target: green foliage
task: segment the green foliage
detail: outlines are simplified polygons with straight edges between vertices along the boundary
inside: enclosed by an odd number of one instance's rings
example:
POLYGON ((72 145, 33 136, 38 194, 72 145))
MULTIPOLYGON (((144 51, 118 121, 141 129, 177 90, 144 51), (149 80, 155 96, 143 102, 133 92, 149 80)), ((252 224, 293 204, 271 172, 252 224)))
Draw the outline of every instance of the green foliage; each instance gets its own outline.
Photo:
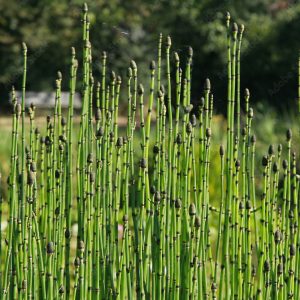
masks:
MULTIPOLYGON (((22 44, 23 61, 21 82, 22 96, 19 102, 12 88, 13 107, 8 180, 0 195, 0 299, 91 299, 247 299, 298 299, 300 295, 299 277, 300 267, 299 194, 300 178, 297 172, 298 153, 294 152, 295 142, 299 144, 299 132, 276 125, 277 133, 271 135, 275 126, 273 114, 263 106, 257 105, 257 113, 249 106, 250 94, 248 89, 241 95, 241 49, 244 27, 231 22, 230 13, 225 14, 226 30, 218 29, 227 35, 223 55, 227 57, 226 84, 227 82, 226 119, 213 116, 215 102, 210 79, 206 79, 203 90, 198 93, 199 104, 192 106, 192 86, 193 49, 188 46, 186 55, 176 53, 173 60, 170 55, 174 47, 170 36, 159 35, 158 50, 146 73, 148 85, 144 87, 140 82, 143 76, 135 61, 131 60, 126 76, 121 77, 110 70, 109 58, 111 53, 101 52, 99 69, 95 68, 90 26, 97 26, 96 15, 89 17, 86 3, 82 15, 82 56, 79 63, 75 48, 72 49, 68 76, 58 72, 55 82, 55 104, 53 116, 47 116, 46 123, 37 125, 35 116, 36 108, 33 104, 25 111, 25 103, 30 61, 26 44, 22 44), (76 89, 81 89, 83 101, 78 133, 75 126, 73 102, 76 89), (122 98, 126 101, 127 115, 126 130, 119 130, 119 104, 122 98), (62 81, 68 81, 69 103, 67 114, 61 110, 62 81), (263 151, 257 137, 272 144, 263 151), (259 122, 257 130, 253 123, 256 115, 259 122), (275 146, 281 137, 283 145, 275 146)), ((194 2, 161 2, 160 7, 177 9, 181 18, 200 16, 191 9, 194 2)), ((216 24, 206 28, 208 33, 217 28, 216 24)), ((300 84, 300 57, 298 63, 298 83, 300 84)), ((211 40, 217 42, 219 34, 210 36, 211 40)), ((61 14, 59 3, 51 2, 56 8, 61 14)), ((297 102, 300 108, 300 85, 297 102)), ((294 121, 299 122, 300 109, 294 121)))

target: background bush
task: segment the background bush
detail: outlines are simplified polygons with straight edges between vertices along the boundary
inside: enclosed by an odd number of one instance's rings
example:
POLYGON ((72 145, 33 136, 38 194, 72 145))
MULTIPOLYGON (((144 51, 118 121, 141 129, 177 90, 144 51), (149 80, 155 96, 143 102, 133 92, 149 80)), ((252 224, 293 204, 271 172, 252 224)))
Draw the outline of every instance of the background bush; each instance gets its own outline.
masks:
MULTIPOLYGON (((234 19, 246 25, 242 55, 242 89, 247 86, 252 92, 252 102, 264 101, 280 108, 288 101, 293 101, 296 97, 296 71, 294 63, 297 59, 297 52, 293 50, 299 48, 298 29, 300 25, 300 5, 297 1, 245 0, 230 0, 225 1, 213 0, 188 0, 132 1, 108 0, 89 1, 92 43, 97 52, 93 53, 95 77, 99 71, 100 54, 104 50, 109 52, 110 61, 119 74, 123 75, 127 70, 123 67, 133 58, 137 61, 142 71, 153 58, 159 32, 171 35, 175 43, 171 49, 187 53, 187 47, 191 45, 195 50, 193 75, 194 85, 192 97, 195 102, 206 77, 211 79, 215 96, 216 106, 219 111, 224 112, 224 100, 222 96, 226 88, 226 58, 223 50, 225 45, 223 20, 224 12, 228 10, 234 19)), ((29 83, 28 90, 51 90, 53 86, 53 79, 58 69, 66 74, 71 45, 80 49, 81 30, 77 25, 80 18, 82 1, 50 0, 42 1, 26 0, 20 1, 14 0, 8 1, 0 0, 0 70, 0 89, 1 103, 8 100, 8 92, 13 84, 20 89, 21 63, 20 47, 22 41, 26 41, 29 48, 29 83)), ((65 90, 67 82, 63 82, 65 90)))

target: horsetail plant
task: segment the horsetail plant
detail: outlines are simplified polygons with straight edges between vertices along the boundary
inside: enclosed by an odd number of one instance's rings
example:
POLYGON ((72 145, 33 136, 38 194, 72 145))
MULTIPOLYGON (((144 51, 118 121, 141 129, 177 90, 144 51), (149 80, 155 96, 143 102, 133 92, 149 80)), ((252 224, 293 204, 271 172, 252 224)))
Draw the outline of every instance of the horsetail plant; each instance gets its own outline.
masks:
MULTIPOLYGON (((171 38, 159 35, 157 58, 149 64, 149 90, 144 89, 138 76, 138 65, 132 60, 123 79, 112 71, 108 74, 109 53, 102 52, 100 78, 94 77, 87 4, 83 9, 82 79, 78 82, 77 73, 80 64, 72 47, 69 75, 57 74, 55 104, 53 116, 47 116, 45 128, 38 128, 35 119, 35 105, 28 107, 29 127, 26 122, 27 47, 23 43, 23 61, 22 97, 20 102, 12 88, 12 102, 13 106, 10 165, 7 199, 3 198, 0 188, 0 299, 184 299, 298 299, 300 295, 299 276, 300 261, 299 200, 299 176, 296 169, 298 155, 293 150, 292 130, 287 130, 286 141, 276 149, 272 144, 262 159, 260 169, 256 165, 256 139, 252 127, 254 112, 249 105, 250 93, 247 88, 241 97, 241 51, 244 25, 231 24, 230 14, 226 13, 227 43, 227 123, 226 146, 219 147, 220 178, 211 177, 211 153, 214 146, 213 86, 208 78, 196 103, 191 94, 193 50, 190 46, 185 61, 177 52, 171 53, 171 38), (81 89, 83 101, 78 136, 75 140, 74 94, 81 89), (69 81, 69 105, 66 116, 61 107, 62 82, 69 81), (126 130, 119 127, 120 103, 128 104, 126 130), (212 199, 210 189, 211 180, 219 182, 219 199, 212 199), (6 201, 9 207, 8 215, 2 212, 6 201), (4 218, 8 218, 8 227, 4 228, 4 218), (263 190, 256 188, 260 182, 263 190)), ((300 108, 300 74, 299 70, 298 102, 300 108)))

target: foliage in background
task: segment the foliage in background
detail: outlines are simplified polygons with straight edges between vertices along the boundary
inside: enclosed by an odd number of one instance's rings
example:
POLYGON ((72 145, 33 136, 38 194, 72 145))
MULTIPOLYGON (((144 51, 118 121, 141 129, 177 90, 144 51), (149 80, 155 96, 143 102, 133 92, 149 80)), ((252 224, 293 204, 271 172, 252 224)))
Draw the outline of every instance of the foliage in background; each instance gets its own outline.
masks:
MULTIPOLYGON (((296 95, 293 88, 296 84, 293 63, 297 58, 297 54, 292 50, 299 48, 298 29, 300 25, 300 4, 293 0, 280 0, 276 1, 266 0, 233 0, 221 1, 217 0, 185 1, 177 0, 143 1, 137 0, 125 1, 113 0, 109 1, 97 0, 89 1, 92 43, 95 49, 93 65, 95 76, 99 76, 101 51, 105 50, 109 52, 110 64, 119 74, 124 75, 131 58, 135 59, 140 67, 140 76, 146 78, 146 66, 154 57, 153 49, 159 32, 171 35, 176 42, 173 49, 180 53, 186 53, 189 45, 195 48, 193 78, 196 83, 193 88, 192 95, 193 102, 198 101, 198 93, 206 77, 212 78, 216 104, 219 111, 225 112, 223 93, 226 89, 226 58, 221 50, 225 47, 223 20, 224 11, 229 11, 238 22, 248 25, 241 59, 243 64, 243 76, 242 87, 248 87, 254 91, 253 101, 266 101, 280 108, 288 101, 292 102, 296 95)), ((42 1, 25 0, 21 1, 14 0, 8 1, 0 0, 0 69, 0 95, 5 102, 12 84, 20 88, 19 81, 22 69, 19 54, 22 41, 28 42, 29 51, 28 66, 30 72, 28 90, 51 90, 54 84, 52 78, 59 69, 65 75, 68 69, 67 64, 71 45, 80 48, 78 42, 82 34, 76 25, 80 17, 81 1, 52 0, 42 1)), ((67 82, 62 82, 63 89, 67 89, 67 82)))

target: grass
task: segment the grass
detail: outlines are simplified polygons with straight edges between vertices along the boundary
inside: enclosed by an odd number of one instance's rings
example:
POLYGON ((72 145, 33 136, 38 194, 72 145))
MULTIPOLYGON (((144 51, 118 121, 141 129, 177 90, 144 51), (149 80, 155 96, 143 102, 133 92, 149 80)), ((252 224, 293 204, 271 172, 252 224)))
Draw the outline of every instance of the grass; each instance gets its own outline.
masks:
POLYGON ((69 77, 58 72, 56 82, 56 96, 53 116, 48 116, 45 123, 36 120, 34 104, 25 113, 27 47, 23 44, 24 63, 21 104, 12 90, 13 108, 11 133, 2 136, 10 142, 2 146, 10 166, 2 166, 3 172, 8 169, 8 180, 1 190, 5 200, 0 202, 0 225, 4 225, 3 218, 8 219, 8 226, 1 231, 0 299, 71 299, 299 299, 299 249, 299 176, 297 172, 297 154, 292 150, 298 142, 297 130, 288 129, 279 146, 271 146, 281 138, 280 134, 271 141, 265 129, 277 125, 264 115, 258 118, 259 124, 254 125, 255 112, 250 106, 250 92, 241 93, 240 55, 244 25, 231 24, 230 15, 226 14, 228 74, 227 103, 227 120, 212 115, 214 102, 211 81, 207 79, 197 108, 191 104, 191 94, 193 49, 189 49, 184 59, 176 53, 171 55, 172 43, 170 37, 159 36, 157 58, 150 63, 147 91, 139 81, 138 65, 132 60, 125 79, 106 69, 109 54, 103 52, 101 76, 98 81, 93 76, 87 5, 83 7, 83 61, 79 63, 72 48, 69 77), (69 80, 70 97, 68 110, 65 114, 61 108, 61 80, 69 80), (83 97, 82 110, 79 123, 74 121, 73 100, 75 91, 81 89, 83 97), (118 127, 119 104, 123 96, 127 101, 127 121, 124 129, 118 127), (77 78, 78 68, 82 69, 82 86, 78 86, 77 78), (261 146, 270 143, 261 156, 261 146), (123 85, 127 93, 121 93, 123 85))

